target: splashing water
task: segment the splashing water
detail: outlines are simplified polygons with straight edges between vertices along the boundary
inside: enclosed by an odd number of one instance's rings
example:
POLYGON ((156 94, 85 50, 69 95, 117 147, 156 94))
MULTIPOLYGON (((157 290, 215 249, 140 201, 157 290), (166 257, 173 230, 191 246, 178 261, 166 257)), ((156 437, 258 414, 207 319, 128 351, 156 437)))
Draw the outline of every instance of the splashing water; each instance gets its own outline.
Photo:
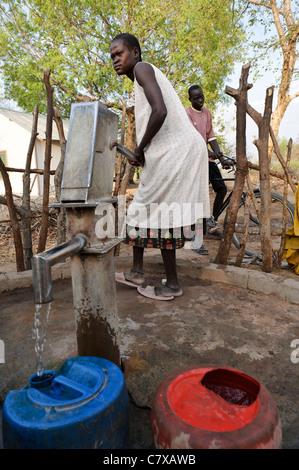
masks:
POLYGON ((46 334, 49 317, 52 303, 44 304, 46 305, 40 304, 36 304, 34 319, 34 326, 33 330, 35 341, 35 350, 37 357, 37 374, 39 377, 43 375, 43 369, 44 371, 43 362, 43 354, 44 348, 46 341, 46 334))

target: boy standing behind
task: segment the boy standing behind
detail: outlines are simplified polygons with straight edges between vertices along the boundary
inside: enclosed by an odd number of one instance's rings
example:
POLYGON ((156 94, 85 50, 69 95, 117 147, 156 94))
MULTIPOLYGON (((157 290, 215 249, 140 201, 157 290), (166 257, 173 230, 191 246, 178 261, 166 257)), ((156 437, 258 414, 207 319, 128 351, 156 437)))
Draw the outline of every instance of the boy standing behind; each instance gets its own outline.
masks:
MULTIPOLYGON (((191 105, 185 109, 191 122, 204 139, 207 145, 211 147, 212 151, 208 148, 209 162, 209 181, 212 185, 213 189, 216 194, 213 206, 212 216, 206 221, 206 232, 212 235, 221 236, 215 215, 222 204, 227 192, 227 189, 217 164, 213 161, 218 158, 224 169, 230 168, 230 164, 223 158, 223 154, 220 149, 215 135, 213 129, 211 112, 208 109, 203 107, 205 99, 201 87, 197 85, 193 85, 188 90, 191 105)), ((203 244, 200 248, 196 246, 196 241, 195 239, 194 250, 199 254, 208 254, 208 253, 203 244)))

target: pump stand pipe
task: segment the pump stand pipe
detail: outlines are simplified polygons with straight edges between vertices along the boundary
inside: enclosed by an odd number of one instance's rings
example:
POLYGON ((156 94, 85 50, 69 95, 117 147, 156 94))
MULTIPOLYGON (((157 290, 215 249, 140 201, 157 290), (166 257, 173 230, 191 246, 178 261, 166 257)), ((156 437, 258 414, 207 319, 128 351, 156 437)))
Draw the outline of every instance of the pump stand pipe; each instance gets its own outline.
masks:
POLYGON ((56 264, 63 261, 67 258, 81 251, 84 247, 86 243, 85 237, 81 235, 77 235, 77 236, 55 247, 38 254, 32 257, 32 273, 34 297, 35 304, 44 304, 53 301, 52 288, 51 267, 56 264))

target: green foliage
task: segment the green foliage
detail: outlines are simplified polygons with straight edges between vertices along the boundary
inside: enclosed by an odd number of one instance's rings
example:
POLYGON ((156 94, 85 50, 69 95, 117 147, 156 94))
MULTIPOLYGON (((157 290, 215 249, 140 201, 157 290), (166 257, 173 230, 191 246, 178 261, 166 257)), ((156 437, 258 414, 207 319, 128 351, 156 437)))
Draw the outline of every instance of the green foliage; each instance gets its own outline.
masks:
MULTIPOLYGON (((277 16, 276 14, 270 0, 261 0, 259 3, 254 0, 238 0, 239 8, 244 10, 244 17, 248 40, 248 47, 243 59, 251 62, 256 77, 261 77, 264 71, 270 71, 278 84, 281 79, 283 59, 282 58, 282 51, 283 47, 289 48, 291 43, 298 37, 299 13, 299 0, 294 0, 273 2, 277 8, 277 16)), ((294 72, 294 79, 299 78, 298 67, 294 72)))
POLYGON ((222 88, 226 76, 231 72, 236 55, 240 53, 241 30, 238 26, 232 2, 228 0, 142 0, 126 0, 122 2, 111 0, 28 0, 5 0, 0 5, 1 22, 0 27, 0 63, 6 98, 14 99, 21 108, 31 112, 35 104, 39 105, 40 112, 46 112, 46 94, 43 82, 43 71, 51 69, 51 83, 55 89, 54 100, 62 115, 68 116, 71 103, 82 99, 83 95, 88 95, 93 99, 120 104, 120 97, 130 91, 131 83, 118 77, 112 69, 109 51, 111 39, 120 32, 126 31, 136 35, 140 41, 144 60, 156 64, 168 77, 187 106, 187 87, 198 82, 204 89, 207 102, 211 109, 224 95, 222 88))

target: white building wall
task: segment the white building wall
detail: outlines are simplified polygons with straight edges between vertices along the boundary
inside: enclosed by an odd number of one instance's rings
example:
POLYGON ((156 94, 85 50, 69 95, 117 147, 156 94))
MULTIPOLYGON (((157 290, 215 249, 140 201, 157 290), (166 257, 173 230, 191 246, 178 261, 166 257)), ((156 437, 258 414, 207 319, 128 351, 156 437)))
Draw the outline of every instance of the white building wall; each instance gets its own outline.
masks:
MULTIPOLYGON (((35 145, 36 157, 36 164, 35 168, 43 169, 44 166, 45 150, 46 141, 37 140, 35 145)), ((58 141, 52 142, 51 155, 52 156, 50 169, 51 171, 56 170, 60 160, 61 154, 61 150, 60 145, 58 141)), ((38 179, 38 183, 40 190, 40 195, 44 194, 43 193, 43 176, 39 174, 38 179)), ((50 178, 50 191, 53 192, 55 191, 54 182, 54 174, 50 178)), ((33 177, 33 173, 31 179, 31 181, 33 177)))
MULTIPOLYGON (((0 115, 0 151, 6 151, 6 166, 11 167, 23 169, 25 167, 28 148, 30 140, 30 133, 26 130, 5 117, 0 115)), ((16 194, 22 194, 22 189, 23 185, 22 180, 23 173, 9 172, 9 175, 13 193, 16 194)), ((5 193, 3 181, 1 177, 0 182, 0 193, 3 194, 5 193)), ((37 184, 33 189, 32 194, 37 195, 37 184)))
MULTIPOLYGON (((24 128, 5 117, 0 114, 0 152, 6 152, 6 166, 15 168, 24 169, 25 167, 28 149, 31 136, 31 133, 24 128)), ((37 139, 32 158, 31 169, 43 169, 44 164, 45 144, 44 140, 37 139)), ((23 191, 23 173, 15 172, 9 172, 9 175, 13 193, 20 195, 23 191)), ((35 178, 35 174, 31 172, 31 184, 33 184, 31 196, 40 196, 43 192, 43 176, 39 176, 35 178)), ((55 170, 60 160, 60 146, 58 140, 52 143, 52 149, 51 170, 55 170)), ((5 194, 3 181, 0 175, 0 194, 5 194)), ((50 183, 54 192, 54 176, 51 176, 50 183)))

